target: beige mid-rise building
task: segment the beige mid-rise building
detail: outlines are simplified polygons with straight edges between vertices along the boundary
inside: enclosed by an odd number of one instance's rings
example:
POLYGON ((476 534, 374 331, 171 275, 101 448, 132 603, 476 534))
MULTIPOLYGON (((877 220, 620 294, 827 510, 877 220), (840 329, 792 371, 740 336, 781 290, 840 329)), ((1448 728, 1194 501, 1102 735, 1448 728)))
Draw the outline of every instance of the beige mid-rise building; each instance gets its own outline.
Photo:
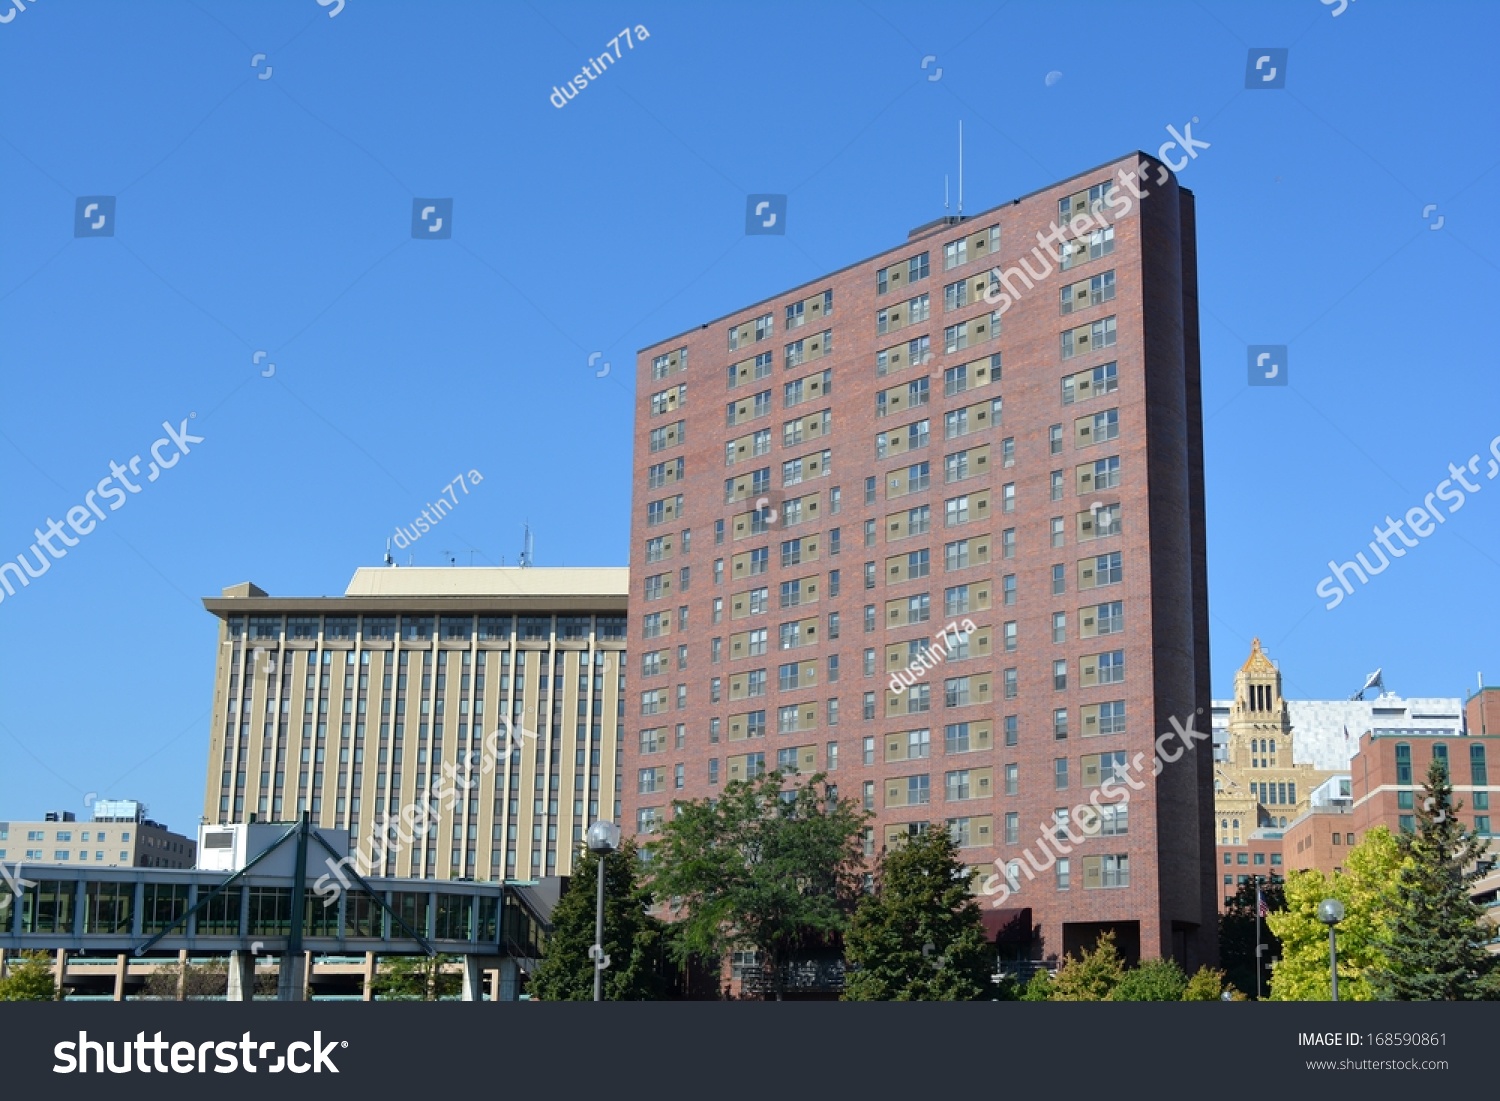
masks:
POLYGON ((1215 812, 1219 846, 1239 846, 1258 828, 1284 828, 1308 809, 1313 790, 1336 773, 1294 761, 1293 730, 1279 670, 1263 652, 1258 638, 1253 640, 1251 653, 1235 676, 1235 695, 1230 707, 1227 742, 1222 759, 1215 762, 1215 812))
POLYGON ((195 862, 196 841, 150 819, 146 805, 136 800, 100 800, 94 803, 92 820, 79 821, 72 811, 46 811, 42 821, 0 821, 0 861, 15 864, 119 867, 192 868, 195 862))
POLYGON ((376 875, 500 880, 570 874, 571 855, 592 820, 619 816, 619 731, 623 705, 627 580, 625 568, 360 568, 342 597, 273 597, 249 583, 232 586, 204 605, 221 620, 204 812, 207 822, 294 821, 305 811, 322 828, 349 830, 359 872, 376 875), (466 771, 471 786, 463 790, 452 781, 466 771))

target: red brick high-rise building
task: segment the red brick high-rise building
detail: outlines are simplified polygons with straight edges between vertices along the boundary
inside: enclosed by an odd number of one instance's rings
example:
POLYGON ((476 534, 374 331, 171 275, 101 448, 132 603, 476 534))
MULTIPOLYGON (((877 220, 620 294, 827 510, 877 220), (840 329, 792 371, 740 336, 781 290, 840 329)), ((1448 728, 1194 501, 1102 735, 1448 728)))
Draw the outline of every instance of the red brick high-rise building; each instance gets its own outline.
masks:
POLYGON ((678 799, 701 799, 762 771, 820 772, 874 813, 867 855, 928 824, 953 831, 1011 959, 1055 959, 1112 929, 1129 957, 1174 956, 1191 969, 1217 958, 1212 766, 1209 741, 1182 755, 1178 736, 1163 740, 1169 762, 1153 777, 1157 737, 1194 722, 1209 732, 1210 687, 1193 197, 1155 160, 1138 152, 979 214, 921 225, 899 246, 650 346, 639 355, 630 596, 631 689, 626 712, 623 803, 626 831, 649 833, 678 799))

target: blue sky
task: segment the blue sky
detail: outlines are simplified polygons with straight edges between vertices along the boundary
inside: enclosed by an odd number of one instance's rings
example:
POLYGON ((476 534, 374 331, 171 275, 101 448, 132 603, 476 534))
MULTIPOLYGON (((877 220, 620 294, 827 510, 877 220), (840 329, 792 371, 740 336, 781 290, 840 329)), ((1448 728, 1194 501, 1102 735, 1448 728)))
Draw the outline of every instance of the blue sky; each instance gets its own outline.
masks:
POLYGON ((1492 614, 1500 546, 1500 478, 1482 488, 1391 567, 1329 611, 1314 591, 1329 563, 1368 549, 1372 526, 1404 513, 1500 433, 1500 378, 1490 332, 1498 280, 1486 197, 1500 185, 1496 69, 1463 56, 1495 38, 1500 9, 1489 3, 1271 3, 573 4, 347 0, 337 13, 313 0, 0 3, 15 13, 0 34, 0 559, 15 557, 110 472, 185 420, 202 441, 0 607, 0 816, 83 808, 87 794, 146 799, 159 819, 190 830, 201 811, 216 629, 199 598, 248 579, 277 594, 334 594, 460 472, 484 478, 410 553, 418 565, 514 562, 529 519, 539 565, 626 564, 635 349, 899 243, 911 227, 938 217, 964 120, 966 210, 978 212, 1138 148, 1151 153, 1189 122, 1200 147, 1179 178, 1197 194, 1215 694, 1260 635, 1296 697, 1345 697, 1378 665, 1401 694, 1457 694, 1500 673, 1492 614), (561 110, 548 98, 627 25, 649 32, 561 110), (788 193, 786 236, 744 236, 745 196, 788 193), (1287 387, 1247 385, 1249 344, 1287 344, 1287 387), (414 199, 452 198, 451 239, 412 239, 414 199), (114 237, 74 237, 77 199, 114 195, 114 237), (1286 47, 1286 87, 1246 89, 1247 55, 1286 47))

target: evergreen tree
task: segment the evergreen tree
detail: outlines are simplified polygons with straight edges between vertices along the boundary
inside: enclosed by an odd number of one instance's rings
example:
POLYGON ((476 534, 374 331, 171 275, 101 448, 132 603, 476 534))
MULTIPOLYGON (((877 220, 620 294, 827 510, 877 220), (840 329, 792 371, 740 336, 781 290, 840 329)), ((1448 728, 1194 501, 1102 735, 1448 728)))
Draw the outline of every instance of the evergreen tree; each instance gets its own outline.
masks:
POLYGON ((844 939, 845 957, 855 968, 848 977, 843 998, 850 1001, 971 1001, 992 996, 993 951, 985 937, 979 905, 967 886, 970 876, 947 829, 935 824, 920 835, 910 837, 881 854, 874 893, 860 901, 844 939))
MULTIPOLYGON (((1225 989, 1225 972, 1203 965, 1188 981, 1181 998, 1182 1001, 1219 1001, 1225 989)), ((1235 987, 1231 985, 1227 988, 1233 991, 1235 987)))
POLYGON ((1343 871, 1330 878, 1315 870, 1291 872, 1285 883, 1286 910, 1268 915, 1267 926, 1281 939, 1282 957, 1272 968, 1271 1001, 1326 1001, 1331 999, 1328 927, 1317 919, 1316 908, 1323 899, 1334 898, 1345 904, 1345 918, 1337 927, 1340 998, 1351 1002, 1375 998, 1369 977, 1387 967, 1390 936, 1387 917, 1394 907, 1396 883, 1403 860, 1398 842, 1386 827, 1370 829, 1361 844, 1347 851, 1343 871))
POLYGON ((675 803, 672 817, 662 828, 660 839, 651 843, 651 887, 657 899, 670 899, 681 916, 681 938, 673 942, 680 959, 692 954, 720 962, 733 949, 754 949, 770 977, 776 1000, 782 999, 786 966, 797 957, 838 942, 859 899, 863 860, 859 838, 869 815, 838 794, 821 773, 784 791, 782 773, 772 772, 750 781, 730 781, 718 799, 675 803))
POLYGON ((1189 983, 1188 978, 1176 961, 1168 958, 1145 960, 1137 967, 1128 971, 1110 993, 1107 1000, 1119 1002, 1172 1002, 1184 1000, 1189 983))
POLYGON ((8 974, 0 980, 0 1002, 31 1001, 53 1001, 57 995, 57 989, 52 977, 51 964, 44 952, 27 952, 18 960, 13 958, 8 965, 8 974))
POLYGON ((1067 958, 1051 985, 1051 1001, 1108 1001, 1112 993, 1124 978, 1125 968, 1116 948, 1113 930, 1100 934, 1094 949, 1084 951, 1080 956, 1067 958))
MULTIPOLYGON (((1261 991, 1263 997, 1269 986, 1269 961, 1281 955, 1281 943, 1265 918, 1257 916, 1256 883, 1248 881, 1240 886, 1220 918, 1220 961, 1230 982, 1237 987, 1254 994, 1257 989, 1256 976, 1256 925, 1258 920, 1262 955, 1261 991)), ((1260 892, 1270 914, 1286 909, 1285 891, 1282 882, 1261 879, 1260 892)))
POLYGON ((1405 859, 1397 879, 1396 903, 1389 917, 1391 937, 1386 953, 1388 964, 1371 977, 1377 996, 1386 1000, 1419 1001, 1456 1001, 1500 998, 1500 971, 1496 970, 1497 958, 1486 951, 1487 932, 1481 907, 1473 901, 1469 888, 1480 876, 1478 865, 1489 845, 1482 837, 1464 830, 1457 813, 1463 804, 1455 802, 1445 761, 1434 757, 1427 774, 1414 832, 1399 837, 1400 852, 1405 859))
MULTIPOLYGON (((611 1001, 655 1000, 666 996, 670 984, 662 960, 664 943, 662 923, 649 914, 650 894, 638 881, 639 854, 634 842, 625 839, 619 851, 605 858, 605 916, 603 946, 611 965, 603 972, 603 997, 611 1001)), ((589 953, 596 931, 598 856, 582 846, 576 855, 568 887, 553 912, 545 957, 531 979, 529 990, 534 997, 542 1001, 592 1000, 595 964, 589 953)))

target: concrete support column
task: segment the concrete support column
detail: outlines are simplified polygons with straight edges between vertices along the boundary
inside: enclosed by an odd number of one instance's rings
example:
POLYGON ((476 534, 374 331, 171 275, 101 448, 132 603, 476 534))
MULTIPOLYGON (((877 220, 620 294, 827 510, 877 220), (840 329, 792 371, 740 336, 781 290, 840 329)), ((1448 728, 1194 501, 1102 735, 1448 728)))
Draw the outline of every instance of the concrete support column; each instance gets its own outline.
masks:
POLYGON ((367 1002, 374 1000, 373 982, 376 974, 377 962, 377 955, 373 952, 366 952, 362 978, 362 992, 363 1000, 367 1002))
POLYGON ((517 1001, 519 996, 519 967, 515 960, 507 958, 501 960, 498 975, 498 987, 499 993, 498 1000, 505 1001, 517 1001))
POLYGON ((232 951, 229 955, 227 1001, 252 1001, 254 993, 254 955, 244 951, 232 951))
POLYGON ((178 971, 176 989, 176 1000, 185 1001, 185 992, 188 961, 188 951, 182 948, 179 952, 178 963, 178 971))
POLYGON ((281 955, 278 970, 278 990, 277 997, 279 1001, 301 1002, 306 1000, 310 954, 304 952, 292 953, 288 952, 281 955))
POLYGON ((497 968, 489 972, 489 992, 490 1000, 496 1002, 500 1001, 500 988, 501 970, 497 968))
POLYGON ((117 958, 114 979, 113 1000, 117 1002, 123 1001, 128 971, 129 958, 128 953, 117 953, 117 958))
POLYGON ((4 948, 0 948, 0 979, 8 978, 8 950, 4 948))
POLYGON ((56 987, 55 1000, 63 1000, 64 983, 66 975, 67 950, 63 948, 58 948, 55 953, 54 976, 56 987))
POLYGON ((462 957, 463 963, 463 978, 461 1000, 466 1002, 483 1001, 483 972, 481 966, 481 957, 470 954, 462 957))

